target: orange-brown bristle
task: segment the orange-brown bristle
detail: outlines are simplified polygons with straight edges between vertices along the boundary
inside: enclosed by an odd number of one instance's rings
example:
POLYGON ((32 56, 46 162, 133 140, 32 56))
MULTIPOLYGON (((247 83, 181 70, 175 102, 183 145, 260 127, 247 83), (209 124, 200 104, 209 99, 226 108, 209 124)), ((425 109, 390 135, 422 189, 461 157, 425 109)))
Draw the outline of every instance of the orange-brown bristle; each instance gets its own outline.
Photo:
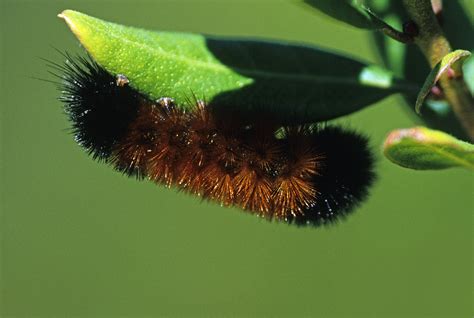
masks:
POLYGON ((321 154, 318 154, 312 145, 311 141, 309 128, 305 126, 299 126, 297 127, 285 127, 284 132, 284 138, 282 139, 284 152, 284 159, 279 162, 276 183, 277 190, 274 197, 275 207, 275 215, 279 218, 285 218, 290 214, 293 216, 302 215, 304 210, 313 204, 317 199, 316 195, 317 191, 316 186, 312 181, 313 177, 318 174, 318 166, 321 159, 321 154))
POLYGON ((234 203, 235 195, 235 187, 233 183, 234 176, 234 172, 232 169, 228 169, 223 162, 209 162, 204 169, 197 174, 197 178, 201 179, 201 192, 204 197, 217 201, 222 205, 230 205, 234 203))
POLYGON ((118 145, 115 146, 113 152, 112 161, 118 169, 129 175, 135 175, 140 178, 147 176, 147 164, 150 156, 155 149, 155 144, 157 139, 162 137, 160 135, 160 130, 156 129, 156 108, 144 106, 139 108, 136 120, 131 123, 128 130, 129 132, 118 145), (150 129, 154 127, 155 129, 150 129))
POLYGON ((256 212, 262 215, 266 215, 270 213, 271 199, 273 192, 272 182, 268 175, 263 174, 256 166, 252 166, 246 162, 242 167, 237 175, 235 176, 234 181, 237 197, 236 203, 244 209, 256 212))
POLYGON ((282 150, 281 143, 275 138, 275 130, 270 130, 266 127, 262 129, 253 129, 250 133, 247 139, 248 139, 245 145, 245 152, 247 156, 247 162, 256 166, 263 172, 270 173, 280 161, 282 156, 282 150))
POLYGON ((149 127, 159 132, 159 137, 155 139, 154 146, 148 159, 147 165, 149 178, 156 182, 164 184, 169 187, 179 179, 177 168, 177 163, 181 160, 180 158, 187 147, 188 141, 187 118, 185 113, 177 109, 173 106, 157 104, 159 105, 149 105, 148 108, 156 108, 159 110, 153 116, 155 119, 153 127, 149 127))
POLYGON ((277 179, 276 183, 277 187, 274 198, 275 209, 273 214, 278 218, 286 218, 290 214, 293 216, 297 216, 303 214, 304 208, 310 206, 315 199, 315 190, 310 181, 297 176, 287 175, 277 179))
POLYGON ((173 186, 226 206, 233 205, 267 218, 287 221, 302 225, 309 224, 317 225, 335 221, 349 212, 366 197, 368 190, 374 179, 372 156, 365 138, 353 132, 334 127, 289 126, 281 129, 271 120, 258 115, 252 120, 241 121, 236 118, 217 116, 211 107, 201 101, 193 101, 185 111, 168 98, 152 101, 128 85, 128 79, 122 75, 116 78, 94 63, 87 60, 82 60, 72 68, 64 67, 67 82, 62 99, 66 104, 66 109, 74 126, 74 132, 78 141, 95 158, 109 162, 125 174, 146 178, 169 187, 173 186))
POLYGON ((232 168, 232 167, 236 168, 240 166, 243 152, 243 146, 242 141, 238 134, 236 133, 225 132, 219 131, 219 133, 216 132, 213 139, 213 146, 209 154, 211 158, 220 162, 224 164, 225 167, 232 168))
POLYGON ((216 132, 214 121, 210 113, 203 107, 205 107, 203 103, 197 103, 194 111, 189 114, 188 133, 188 142, 187 149, 184 150, 184 154, 187 158, 190 161, 199 167, 203 167, 210 150, 212 149, 216 132))
POLYGON ((235 205, 263 216, 283 219, 290 215, 296 216, 316 200, 316 190, 311 178, 316 175, 319 156, 311 146, 305 127, 287 128, 283 139, 276 139, 275 129, 271 124, 240 127, 232 131, 220 129, 209 108, 199 100, 189 114, 170 104, 157 103, 141 104, 137 117, 130 125, 128 133, 114 150, 114 162, 119 169, 129 173, 137 171, 154 181, 169 186, 175 185, 186 191, 200 195, 204 198, 218 202, 223 205, 235 205))
POLYGON ((210 154, 213 148, 216 128, 210 112, 205 109, 205 105, 201 102, 197 102, 194 111, 187 115, 187 137, 186 146, 181 153, 182 157, 176 167, 178 171, 177 184, 189 192, 200 195, 204 195, 208 190, 207 182, 204 177, 207 173, 205 171, 209 163, 210 154))

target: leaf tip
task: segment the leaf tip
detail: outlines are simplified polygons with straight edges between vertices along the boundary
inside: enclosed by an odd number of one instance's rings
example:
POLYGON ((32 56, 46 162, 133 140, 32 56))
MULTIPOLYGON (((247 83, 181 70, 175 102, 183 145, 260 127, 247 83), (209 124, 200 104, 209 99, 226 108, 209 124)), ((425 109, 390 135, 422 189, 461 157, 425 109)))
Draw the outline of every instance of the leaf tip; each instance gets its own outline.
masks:
POLYGON ((419 94, 415 103, 415 110, 416 114, 422 116, 421 111, 423 104, 424 100, 424 96, 420 96, 420 94, 419 94))
POLYGON ((82 45, 91 53, 90 51, 97 43, 93 43, 94 35, 94 23, 98 23, 94 20, 97 20, 83 13, 68 9, 63 11, 57 15, 58 17, 66 22, 66 24, 82 45))
POLYGON ((404 138, 408 136, 413 136, 417 135, 417 130, 419 130, 419 126, 414 128, 400 129, 390 132, 385 141, 383 147, 385 150, 389 147, 399 142, 404 138))
POLYGON ((65 9, 67 10, 64 10, 58 14, 57 15, 58 18, 65 20, 66 24, 67 23, 71 22, 69 17, 71 14, 72 13, 76 11, 74 11, 69 9, 65 9))
POLYGON ((383 151, 386 156, 390 157, 389 153, 392 149, 391 147, 398 144, 402 142, 406 139, 412 140, 418 142, 424 142, 428 140, 430 136, 427 136, 428 131, 424 127, 418 126, 417 127, 402 129, 395 130, 389 133, 389 135, 387 136, 383 145, 383 151))
POLYGON ((79 36, 79 31, 77 26, 74 22, 74 19, 71 17, 75 14, 79 14, 81 13, 72 10, 66 9, 68 10, 64 10, 56 16, 58 17, 66 22, 67 25, 73 33, 77 36, 79 36))

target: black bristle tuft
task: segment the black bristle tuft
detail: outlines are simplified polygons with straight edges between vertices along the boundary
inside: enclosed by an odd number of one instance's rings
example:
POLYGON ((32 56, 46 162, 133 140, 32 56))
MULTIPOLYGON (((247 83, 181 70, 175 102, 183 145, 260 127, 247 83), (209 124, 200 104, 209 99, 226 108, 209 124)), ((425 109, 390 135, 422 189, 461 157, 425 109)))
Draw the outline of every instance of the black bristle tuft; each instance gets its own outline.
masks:
POLYGON ((90 58, 77 57, 73 59, 66 54, 67 62, 62 66, 55 67, 63 72, 62 93, 60 99, 64 104, 65 110, 72 124, 72 130, 76 140, 95 159, 106 161, 109 157, 113 147, 127 132, 127 128, 136 116, 142 96, 128 85, 121 76, 115 77, 90 58))
POLYGON ((376 177, 374 170, 374 160, 367 138, 353 131, 333 126, 328 126, 318 129, 314 134, 313 145, 323 158, 318 174, 314 176, 314 182, 317 186, 317 192, 315 203, 305 210, 304 214, 288 220, 299 225, 321 225, 336 222, 350 213, 367 198, 368 192, 376 177))

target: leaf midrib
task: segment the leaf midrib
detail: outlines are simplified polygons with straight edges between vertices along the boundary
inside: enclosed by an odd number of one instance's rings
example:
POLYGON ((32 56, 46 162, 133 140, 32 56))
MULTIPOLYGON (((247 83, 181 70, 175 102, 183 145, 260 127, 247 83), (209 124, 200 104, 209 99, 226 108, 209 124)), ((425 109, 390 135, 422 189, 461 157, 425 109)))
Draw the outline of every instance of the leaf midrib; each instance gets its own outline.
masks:
MULTIPOLYGON (((459 163, 461 165, 470 169, 474 170, 474 164, 467 160, 455 155, 448 151, 444 150, 444 148, 437 147, 433 145, 429 144, 417 144, 423 147, 425 147, 442 156, 444 156, 450 159, 455 162, 459 163)), ((451 145, 441 144, 435 144, 438 146, 447 146, 449 147, 451 145)), ((450 147, 452 148, 456 148, 455 145, 454 147, 450 147)))

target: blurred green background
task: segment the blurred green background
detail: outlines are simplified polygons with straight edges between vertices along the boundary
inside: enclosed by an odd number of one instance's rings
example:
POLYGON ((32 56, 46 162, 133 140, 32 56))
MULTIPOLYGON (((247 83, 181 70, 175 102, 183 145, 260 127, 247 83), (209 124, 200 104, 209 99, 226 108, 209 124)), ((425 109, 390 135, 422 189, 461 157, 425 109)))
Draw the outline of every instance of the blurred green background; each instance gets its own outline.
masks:
POLYGON ((340 24, 290 0, 84 1, 40 1, 0 0, 1 157, 1 224, 1 294, 0 317, 360 317, 473 317, 473 239, 474 175, 463 170, 416 172, 393 165, 380 155, 381 142, 391 129, 413 126, 414 117, 401 106, 399 97, 393 96, 341 121, 345 124, 357 128, 369 135, 378 156, 379 179, 368 201, 344 222, 329 228, 300 228, 267 222, 235 209, 222 208, 182 193, 124 177, 109 167, 92 161, 73 141, 54 86, 33 77, 52 79, 42 58, 60 62, 64 60, 54 49, 82 52, 78 42, 56 14, 65 9, 75 9, 106 20, 152 29, 200 32, 212 34, 256 36, 307 42, 338 50, 372 62, 380 60, 372 51, 368 33, 340 24))

